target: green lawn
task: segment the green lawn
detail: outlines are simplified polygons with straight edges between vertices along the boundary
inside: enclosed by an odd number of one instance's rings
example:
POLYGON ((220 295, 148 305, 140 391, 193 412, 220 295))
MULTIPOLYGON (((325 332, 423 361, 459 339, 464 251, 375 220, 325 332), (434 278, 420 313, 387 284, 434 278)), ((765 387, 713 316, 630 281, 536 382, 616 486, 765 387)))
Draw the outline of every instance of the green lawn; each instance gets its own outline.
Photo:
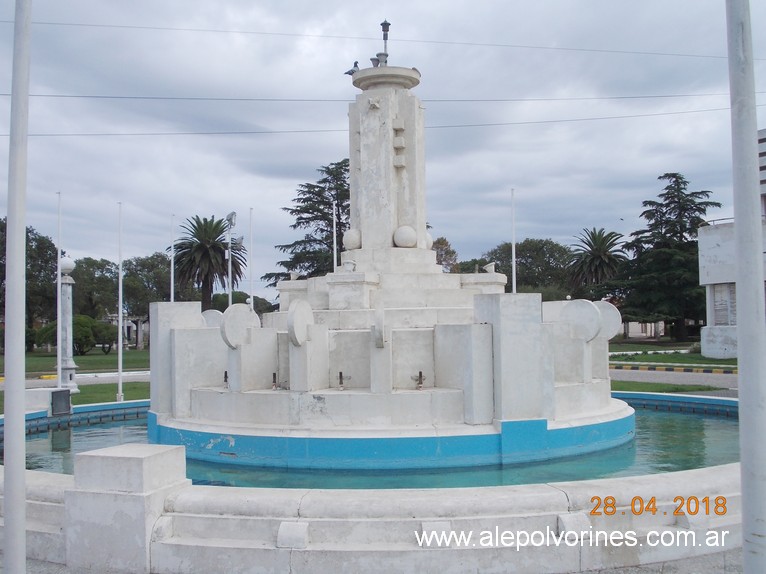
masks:
POLYGON ((737 364, 737 359, 717 359, 705 357, 698 353, 674 353, 652 354, 643 353, 632 355, 611 355, 609 359, 611 363, 650 363, 673 364, 696 365, 714 365, 735 367, 737 364))
MULTIPOLYGON (((117 383, 101 383, 103 384, 85 385, 79 387, 80 393, 71 395, 72 405, 77 405, 108 402, 114 402, 116 398, 117 388, 117 383)), ((149 382, 123 382, 123 394, 125 400, 137 400, 149 398, 149 382)), ((4 411, 4 392, 0 391, 0 412, 4 411)))
MULTIPOLYGON (((113 350, 105 355, 99 347, 83 356, 75 356, 74 360, 81 372, 108 372, 117 370, 117 352, 113 350)), ((33 378, 42 374, 56 374, 56 354, 38 351, 26 354, 26 370, 28 378, 33 378)), ((149 350, 131 350, 123 352, 123 370, 149 370, 149 350)), ((4 356, 0 356, 0 371, 4 374, 4 356)))
POLYGON ((710 391, 721 390, 720 388, 706 385, 683 385, 660 383, 638 382, 617 381, 613 380, 611 384, 612 391, 638 392, 680 393, 690 393, 702 391, 710 391))

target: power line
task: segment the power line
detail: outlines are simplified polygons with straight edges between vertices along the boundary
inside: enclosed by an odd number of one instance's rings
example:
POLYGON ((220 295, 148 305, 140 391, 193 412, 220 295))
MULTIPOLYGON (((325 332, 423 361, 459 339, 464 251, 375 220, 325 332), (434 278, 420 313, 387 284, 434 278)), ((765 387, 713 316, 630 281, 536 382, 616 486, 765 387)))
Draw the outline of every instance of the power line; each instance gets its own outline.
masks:
MULTIPOLYGON (((142 132, 122 133, 110 132, 30 133, 28 137, 149 137, 172 136, 217 136, 250 135, 310 134, 315 133, 335 133, 348 132, 347 128, 341 129, 309 129, 287 130, 237 130, 215 131, 165 132, 142 132)), ((603 116, 583 118, 568 118, 548 120, 533 120, 525 121, 443 125, 426 126, 426 129, 454 129, 484 127, 499 127, 597 121, 681 115, 697 113, 728 111, 729 107, 707 109, 623 115, 603 116)), ((759 108, 766 104, 759 104, 759 108)), ((8 133, 1 136, 7 137, 8 133)))
MULTIPOLYGON (((355 100, 346 98, 291 98, 257 97, 172 96, 138 95, 80 94, 29 94, 33 98, 68 99, 138 100, 157 101, 184 101, 239 102, 290 103, 349 103, 355 100)), ((437 98, 420 100, 426 103, 502 103, 525 102, 556 102, 655 99, 687 98, 704 97, 728 97, 729 93, 705 93, 701 94, 660 94, 605 96, 567 97, 485 98, 437 98)), ((9 97, 11 93, 0 93, 0 97, 9 97)), ((755 94, 765 94, 764 90, 755 94)))
POLYGON ((668 116, 723 111, 729 111, 730 107, 718 108, 696 110, 690 110, 670 112, 662 112, 642 114, 604 116, 585 118, 570 118, 551 120, 536 120, 513 122, 489 123, 451 125, 425 126, 432 129, 451 128, 491 127, 502 126, 510 126, 561 123, 596 121, 623 119, 630 119, 650 117, 668 116))
MULTIPOLYGON (((349 40, 378 41, 378 37, 338 35, 274 32, 248 30, 158 26, 115 24, 39 21, 33 21, 32 25, 51 26, 118 29, 156 31, 188 32, 218 34, 236 34, 266 36, 349 40)), ((413 39, 396 39, 396 42, 407 43, 499 48, 594 53, 672 57, 715 59, 727 59, 727 55, 712 55, 683 53, 609 49, 544 46, 502 43, 413 39)), ((13 20, 0 20, 0 23, 13 24, 13 20)), ((758 61, 764 58, 753 58, 758 61)))

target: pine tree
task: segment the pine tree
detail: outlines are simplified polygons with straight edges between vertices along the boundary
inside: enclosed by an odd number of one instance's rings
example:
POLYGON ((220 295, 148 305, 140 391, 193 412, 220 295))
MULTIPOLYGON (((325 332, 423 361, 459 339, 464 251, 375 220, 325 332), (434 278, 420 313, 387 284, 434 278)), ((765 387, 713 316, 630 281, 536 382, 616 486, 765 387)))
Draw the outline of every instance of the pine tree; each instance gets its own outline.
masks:
POLYGON ((632 233, 633 240, 623 245, 625 249, 633 252, 635 258, 625 265, 620 282, 626 294, 622 309, 624 317, 630 320, 649 321, 665 320, 673 323, 673 336, 682 341, 687 338, 686 319, 703 319, 705 312, 704 290, 699 284, 697 230, 704 223, 704 217, 710 208, 722 207, 720 203, 708 200, 711 191, 688 191, 688 182, 680 173, 665 173, 657 179, 669 182, 659 195, 660 201, 649 200, 642 203, 645 209, 640 216, 648 222, 646 228, 632 233))
MULTIPOLYGON (((299 185, 292 207, 281 208, 295 218, 295 223, 291 225, 292 229, 308 231, 303 238, 288 244, 274 246, 282 252, 289 254, 289 258, 277 263, 286 271, 266 274, 261 278, 268 282, 268 286, 273 287, 280 281, 289 278, 291 272, 303 277, 313 277, 322 276, 333 271, 333 207, 335 208, 337 247, 341 251, 344 232, 349 228, 349 204, 350 196, 348 179, 349 159, 345 159, 317 169, 322 176, 316 183, 306 183, 299 185)), ((337 259, 340 253, 335 253, 337 259)))

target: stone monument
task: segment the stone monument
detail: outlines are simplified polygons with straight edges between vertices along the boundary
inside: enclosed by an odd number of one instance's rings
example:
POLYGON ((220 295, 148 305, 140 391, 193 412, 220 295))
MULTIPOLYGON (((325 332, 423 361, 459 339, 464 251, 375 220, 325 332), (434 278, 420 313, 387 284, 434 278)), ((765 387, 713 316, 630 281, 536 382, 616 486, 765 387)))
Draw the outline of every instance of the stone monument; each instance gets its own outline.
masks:
POLYGON ((387 25, 384 21, 384 51, 371 58, 373 67, 349 70, 358 94, 349 109, 350 229, 345 233, 341 267, 326 276, 279 282, 280 309, 260 319, 247 305, 233 305, 224 313, 200 313, 199 303, 154 303, 151 308, 151 384, 150 439, 161 444, 184 444, 188 457, 253 465, 305 468, 409 468, 507 464, 572 455, 611 447, 632 439, 634 431, 633 409, 610 395, 607 343, 621 328, 619 311, 608 303, 581 300, 543 303, 539 294, 505 294, 506 276, 493 271, 469 274, 444 273, 436 258, 426 224, 424 109, 413 91, 422 76, 415 68, 388 66, 387 25))

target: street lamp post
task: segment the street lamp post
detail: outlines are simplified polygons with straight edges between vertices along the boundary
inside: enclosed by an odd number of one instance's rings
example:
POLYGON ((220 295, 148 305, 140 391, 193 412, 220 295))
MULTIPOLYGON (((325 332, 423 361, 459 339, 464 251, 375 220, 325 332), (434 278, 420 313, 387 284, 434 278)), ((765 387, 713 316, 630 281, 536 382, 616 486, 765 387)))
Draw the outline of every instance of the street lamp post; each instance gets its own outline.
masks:
POLYGON ((227 284, 228 296, 228 306, 232 306, 232 243, 231 230, 236 224, 236 212, 232 211, 226 216, 227 226, 227 242, 228 242, 227 259, 228 271, 227 276, 228 280, 227 284))

